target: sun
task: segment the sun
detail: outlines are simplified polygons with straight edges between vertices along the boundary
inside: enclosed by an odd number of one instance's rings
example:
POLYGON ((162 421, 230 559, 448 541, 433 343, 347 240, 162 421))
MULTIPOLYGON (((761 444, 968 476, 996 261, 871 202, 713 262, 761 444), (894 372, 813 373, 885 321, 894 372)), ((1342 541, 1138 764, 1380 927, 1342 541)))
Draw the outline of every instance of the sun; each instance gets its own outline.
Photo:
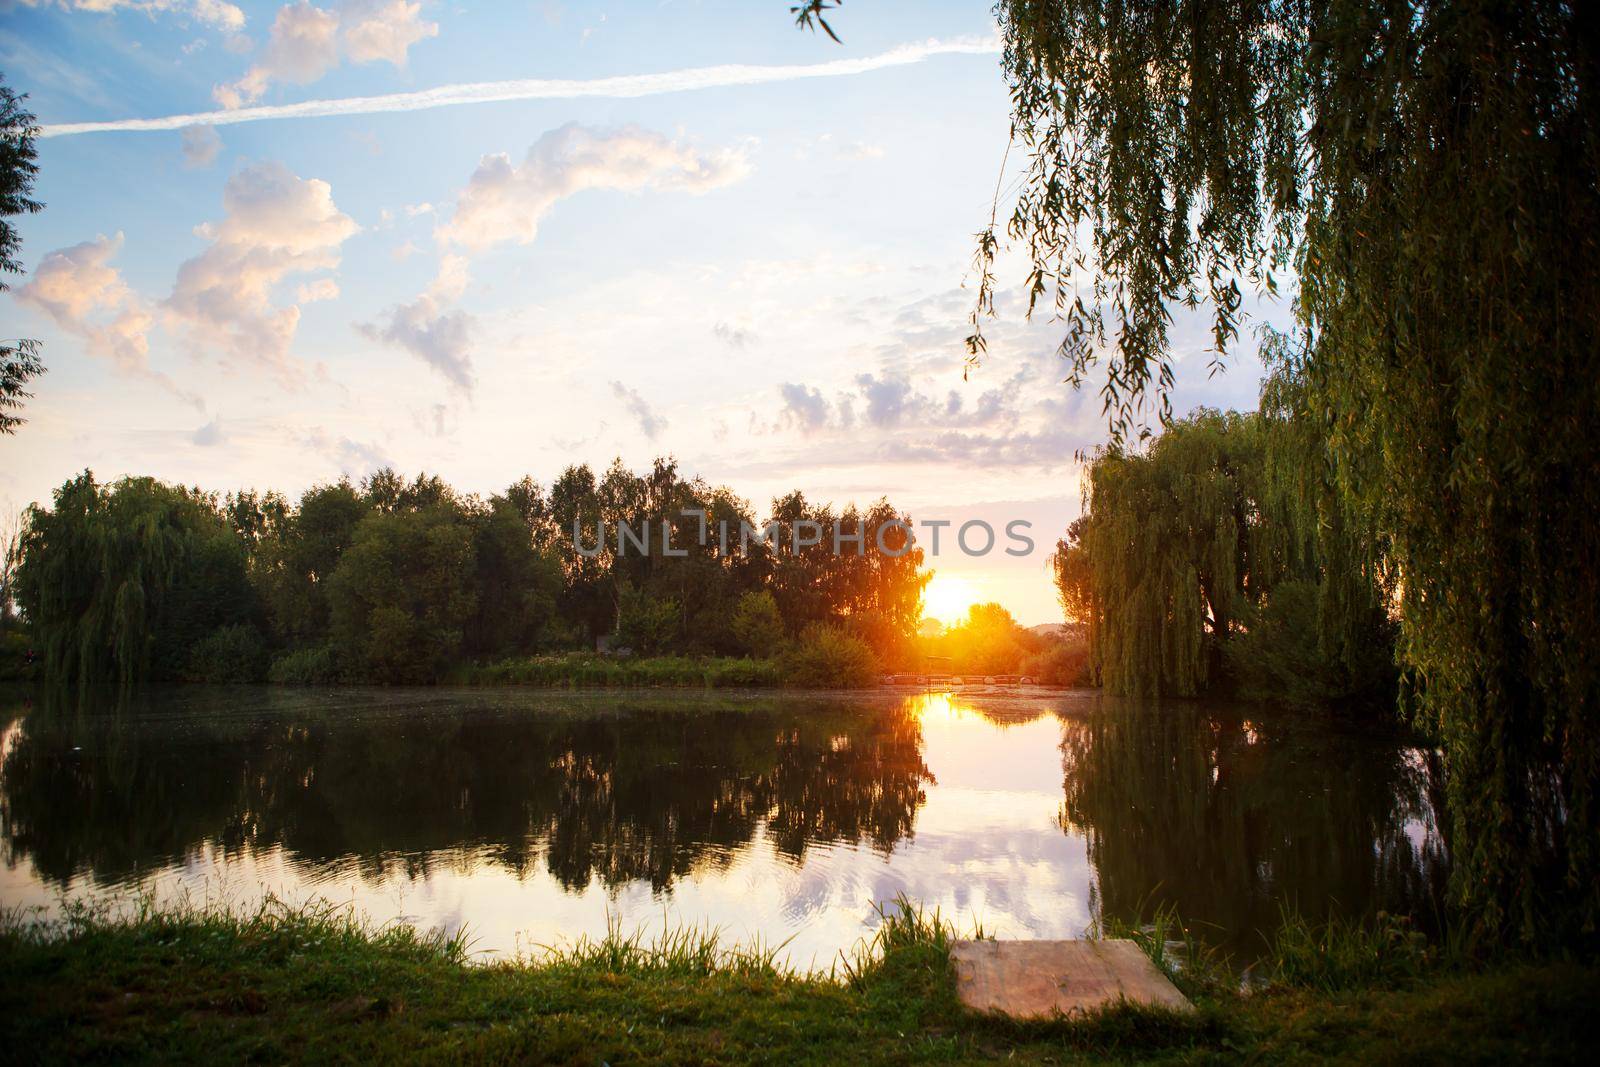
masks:
POLYGON ((923 604, 923 617, 936 619, 948 627, 965 620, 969 607, 979 600, 978 590, 970 581, 959 576, 935 572, 924 591, 923 604))

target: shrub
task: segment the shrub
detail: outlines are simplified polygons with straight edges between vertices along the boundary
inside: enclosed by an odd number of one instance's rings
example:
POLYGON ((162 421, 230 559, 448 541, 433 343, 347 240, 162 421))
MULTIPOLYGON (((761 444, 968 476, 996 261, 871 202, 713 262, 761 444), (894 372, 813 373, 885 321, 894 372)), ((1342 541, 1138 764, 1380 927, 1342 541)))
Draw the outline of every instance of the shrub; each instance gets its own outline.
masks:
POLYGON ((1019 672, 1043 684, 1061 686, 1087 686, 1092 684, 1092 673, 1089 653, 1086 645, 1080 642, 1053 641, 1048 647, 1022 660, 1019 672))
POLYGON ((183 676, 186 681, 213 683, 246 683, 260 681, 266 672, 267 650, 261 635, 253 626, 234 624, 217 628, 191 650, 183 676))
POLYGON ((785 632, 778 606, 770 591, 744 593, 737 602, 731 621, 731 630, 741 649, 758 660, 772 656, 783 643, 785 632))
POLYGON ((877 672, 877 665, 871 649, 860 639, 836 627, 818 625, 809 627, 797 642, 785 651, 779 660, 785 684, 803 688, 853 688, 873 685, 877 672))
POLYGON ((642 590, 625 585, 620 591, 616 639, 617 644, 639 654, 649 656, 662 649, 677 633, 679 621, 679 604, 674 598, 655 598, 642 590))
POLYGON ((334 684, 342 680, 333 651, 327 646, 296 650, 281 656, 272 663, 268 671, 268 680, 274 684, 307 686, 334 684))
POLYGON ((42 660, 34 646, 30 634, 20 629, 0 630, 0 681, 24 681, 38 679, 42 673, 42 660), (29 659, 29 651, 34 651, 33 659, 29 659))

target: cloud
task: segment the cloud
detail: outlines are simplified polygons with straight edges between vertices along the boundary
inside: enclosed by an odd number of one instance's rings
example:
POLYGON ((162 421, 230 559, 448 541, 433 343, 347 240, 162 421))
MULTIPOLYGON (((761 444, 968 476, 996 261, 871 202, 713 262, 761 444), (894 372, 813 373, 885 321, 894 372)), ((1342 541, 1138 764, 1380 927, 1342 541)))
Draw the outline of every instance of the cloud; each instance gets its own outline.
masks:
POLYGON ((868 423, 881 427, 898 425, 906 415, 920 406, 921 399, 914 392, 907 378, 889 378, 879 379, 871 374, 861 374, 855 380, 867 404, 866 416, 868 423))
POLYGON ((57 6, 66 10, 100 14, 113 14, 121 10, 131 10, 143 13, 156 13, 173 12, 185 15, 204 25, 220 30, 237 31, 245 25, 245 16, 238 6, 218 0, 20 0, 25 7, 57 6))
MULTIPOLYGON (((197 21, 217 29, 236 32, 242 29, 245 24, 245 16, 241 9, 235 5, 219 0, 192 0, 189 4, 185 5, 197 21)), ((87 0, 96 4, 105 0, 87 0)))
POLYGON ((784 383, 779 389, 785 403, 779 417, 781 423, 809 430, 821 428, 827 424, 830 412, 829 404, 818 389, 798 383, 784 383))
POLYGON ((408 3, 403 0, 354 0, 337 11, 319 8, 305 0, 279 8, 262 55, 236 83, 215 86, 212 97, 226 109, 238 109, 259 99, 273 83, 308 84, 317 80, 339 65, 342 57, 357 65, 385 61, 399 68, 405 65, 409 48, 419 40, 438 35, 438 24, 420 20, 421 3, 408 3))
POLYGON ((42 310, 62 329, 87 341, 90 351, 110 359, 121 372, 159 383, 193 406, 204 407, 198 396, 181 389, 166 376, 148 367, 149 333, 154 317, 143 301, 126 285, 117 269, 109 264, 124 244, 121 232, 112 237, 103 236, 46 254, 30 281, 18 290, 17 298, 42 310))
POLYGON ((718 322, 713 326, 712 333, 720 340, 733 349, 743 349, 754 340, 754 335, 750 330, 733 326, 725 322, 718 322))
POLYGON ((436 23, 426 22, 420 19, 421 4, 395 0, 368 0, 345 4, 343 39, 345 54, 350 61, 358 65, 384 60, 397 68, 406 65, 408 48, 422 40, 437 36, 439 29, 436 23))
POLYGON ((611 381, 611 388, 614 396, 623 401, 626 408, 636 421, 641 431, 647 439, 654 441, 667 426, 666 420, 657 414, 639 393, 617 381, 611 381))
POLYGON ((649 188, 704 192, 740 179, 749 171, 743 154, 729 149, 706 154, 636 126, 606 132, 571 123, 543 134, 529 150, 522 164, 516 166, 505 153, 485 156, 459 196, 453 218, 435 229, 437 239, 478 250, 503 242, 532 243, 545 215, 557 201, 588 189, 637 191, 649 188))
POLYGON ((857 403, 864 405, 863 423, 880 431, 910 428, 927 433, 987 427, 1001 422, 1014 424, 1019 413, 1009 398, 1017 396, 1024 385, 1023 377, 1014 375, 1004 388, 985 390, 970 407, 963 393, 951 389, 941 401, 917 391, 905 375, 864 373, 854 377, 854 392, 840 392, 830 404, 820 388, 802 383, 783 383, 779 388, 782 405, 774 422, 765 426, 758 418, 755 424, 765 430, 788 429, 805 431, 846 430, 855 427, 857 403))
POLYGON ((297 287, 296 294, 297 301, 302 304, 336 299, 340 294, 340 288, 337 282, 331 278, 323 278, 309 283, 303 283, 297 287))
POLYGON ((337 208, 327 181, 300 178, 276 161, 254 164, 232 175, 224 189, 224 220, 196 227, 196 233, 212 242, 206 250, 182 264, 164 308, 189 329, 192 340, 204 346, 220 348, 238 361, 270 368, 289 384, 298 384, 304 375, 289 353, 300 315, 299 305, 274 306, 270 298, 275 287, 289 275, 334 269, 340 264, 339 246, 360 228, 337 208))
POLYGON ((190 439, 193 444, 203 447, 213 447, 225 442, 226 436, 218 418, 214 418, 207 423, 198 428, 191 434, 190 439))
POLYGON ((886 154, 882 146, 866 142, 854 141, 843 146, 838 150, 841 156, 848 159, 859 160, 881 158, 886 154))
POLYGON ((382 447, 376 443, 356 441, 347 436, 334 436, 319 428, 314 428, 300 439, 304 446, 333 460, 342 473, 357 476, 364 475, 385 467, 394 467, 393 462, 382 447))
POLYGON ((446 309, 465 292, 468 283, 467 262, 463 256, 448 254, 442 258, 438 275, 428 289, 414 300, 390 309, 385 322, 360 324, 356 326, 364 336, 403 348, 432 366, 453 385, 464 392, 470 392, 475 382, 470 351, 478 320, 464 311, 446 309))
POLYGON ((186 168, 202 168, 210 166, 215 160, 222 147, 221 137, 213 126, 198 125, 185 128, 181 134, 181 148, 186 168))
POLYGON ((447 85, 421 91, 177 115, 154 118, 54 124, 42 126, 43 138, 96 132, 170 130, 196 124, 226 124, 264 120, 410 111, 466 104, 535 99, 634 98, 686 91, 766 84, 854 75, 922 62, 940 55, 992 55, 1001 51, 999 41, 992 37, 934 40, 901 46, 873 56, 805 65, 728 65, 640 75, 627 75, 584 80, 532 79, 447 85))
POLYGON ((264 53, 240 80, 230 85, 218 85, 213 90, 213 98, 226 109, 238 108, 259 99, 274 81, 305 85, 320 78, 338 64, 338 16, 302 0, 298 3, 282 7, 275 18, 264 53))

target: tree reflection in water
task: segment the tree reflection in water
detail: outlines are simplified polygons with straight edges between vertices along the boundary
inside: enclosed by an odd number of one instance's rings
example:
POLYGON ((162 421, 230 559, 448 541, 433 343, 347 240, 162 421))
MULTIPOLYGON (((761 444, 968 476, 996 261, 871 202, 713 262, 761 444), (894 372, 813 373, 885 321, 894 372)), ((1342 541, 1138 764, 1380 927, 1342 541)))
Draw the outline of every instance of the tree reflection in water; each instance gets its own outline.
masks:
POLYGON ((100 884, 119 883, 180 863, 205 844, 229 854, 281 847, 303 868, 357 865, 365 876, 379 880, 399 867, 418 875, 440 862, 493 862, 523 873, 539 861, 567 888, 646 881, 658 889, 687 874, 726 863, 763 828, 773 847, 798 863, 814 841, 864 843, 885 855, 910 834, 931 773, 921 760, 919 721, 903 709, 829 701, 685 704, 650 708, 639 698, 557 701, 519 708, 489 696, 457 695, 447 711, 386 715, 382 706, 309 708, 304 697, 251 690, 256 707, 229 715, 226 695, 145 693, 114 709, 57 696, 31 711, 13 735, 0 772, 0 819, 9 864, 29 857, 42 878, 63 887, 84 873, 100 884))
POLYGON ((1173 904, 1185 920, 1224 934, 1222 939, 1249 956, 1263 947, 1258 934, 1274 928, 1285 905, 1313 918, 1335 913, 1354 918, 1381 908, 1428 924, 1437 917, 1447 876, 1447 856, 1433 816, 1442 796, 1442 771, 1436 752, 1305 715, 1257 714, 1184 703, 1152 706, 1108 698, 1089 716, 1065 719, 1062 744, 1065 797, 1060 818, 1064 831, 1085 836, 1097 876, 1096 905, 1101 914, 1127 919, 1148 918, 1156 907, 1173 904))
MULTIPOLYGON (((1335 908, 1350 916, 1381 908, 1431 917, 1445 878, 1446 853, 1432 821, 1441 776, 1434 756, 1405 742, 1314 717, 1179 704, 1145 707, 1083 695, 796 697, 422 690, 150 690, 120 702, 52 696, 31 706, 0 698, 0 833, 8 865, 31 864, 22 881, 56 889, 122 887, 173 871, 225 875, 239 858, 269 856, 306 890, 355 881, 384 890, 397 878, 511 872, 518 880, 546 879, 565 897, 632 886, 658 891, 763 855, 805 872, 776 904, 817 920, 826 908, 847 933, 881 886, 910 886, 935 903, 976 899, 989 913, 954 918, 1012 922, 1011 936, 1076 936, 1086 904, 1126 919, 1166 902, 1248 957, 1285 902, 1315 916, 1335 908), (831 844, 859 845, 867 856, 831 849, 823 862, 813 850, 831 844), (1058 827, 1051 823, 1055 782, 1064 784, 1058 827)), ((755 924, 788 922, 751 911, 740 916, 755 924)))

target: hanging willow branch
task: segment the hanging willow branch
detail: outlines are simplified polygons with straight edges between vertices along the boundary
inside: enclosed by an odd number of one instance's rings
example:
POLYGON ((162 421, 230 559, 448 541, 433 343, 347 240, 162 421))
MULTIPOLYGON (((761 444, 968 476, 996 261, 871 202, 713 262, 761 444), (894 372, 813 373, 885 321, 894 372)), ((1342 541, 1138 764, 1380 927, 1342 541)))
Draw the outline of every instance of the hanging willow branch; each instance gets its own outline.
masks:
MULTIPOLYGON (((1238 339, 1244 291, 1273 292, 1281 274, 1293 279, 1300 337, 1294 401, 1316 439, 1268 443, 1316 464, 1314 482, 1277 484, 1277 501, 1320 511, 1320 549, 1350 588, 1391 588, 1401 620, 1401 658, 1415 720, 1439 735, 1447 757, 1457 899, 1489 929, 1535 939, 1600 924, 1600 485, 1600 100, 1600 6, 1555 0, 1422 2, 1371 0, 1003 0, 998 6, 1015 140, 1029 159, 1004 235, 1027 256, 1030 310, 1060 314, 1070 381, 1082 384, 1097 367, 1114 448, 1151 414, 1171 421, 1170 308, 1205 307, 1211 316, 1213 361, 1223 359, 1238 339)), ((993 312, 994 262, 1003 244, 992 231, 979 237, 979 318, 993 312)), ((973 330, 968 356, 983 355, 982 330, 973 330)))

